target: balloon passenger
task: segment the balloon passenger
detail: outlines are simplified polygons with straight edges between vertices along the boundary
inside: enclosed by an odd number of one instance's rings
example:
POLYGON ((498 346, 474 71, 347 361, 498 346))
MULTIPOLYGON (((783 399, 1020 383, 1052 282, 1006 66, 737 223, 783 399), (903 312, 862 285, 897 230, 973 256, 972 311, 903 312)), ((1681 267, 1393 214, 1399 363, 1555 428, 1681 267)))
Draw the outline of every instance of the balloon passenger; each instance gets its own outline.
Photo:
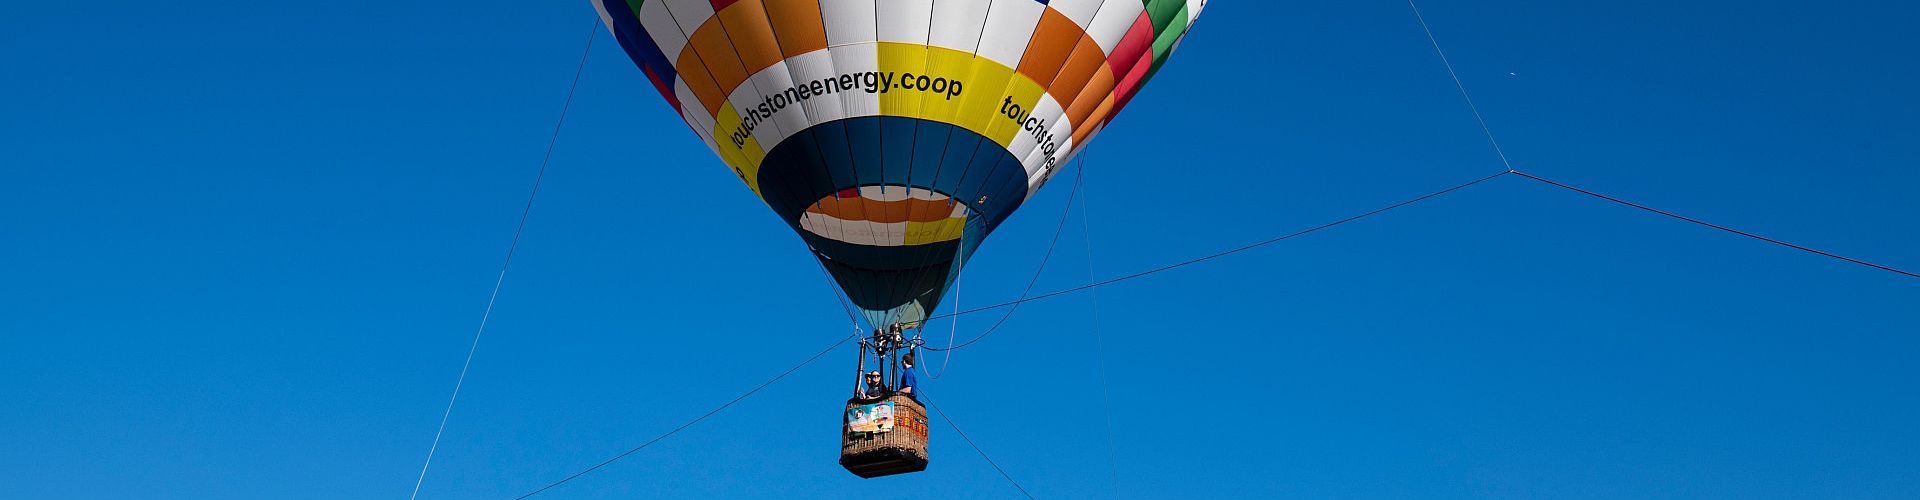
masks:
POLYGON ((914 393, 914 389, 917 385, 917 381, 913 369, 915 361, 913 352, 909 352, 901 357, 902 369, 898 388, 898 392, 916 400, 917 402, 917 397, 914 393))
POLYGON ((884 382, 880 371, 871 371, 866 374, 866 383, 861 392, 860 397, 863 399, 875 399, 883 397, 887 395, 887 390, 883 383, 884 382))

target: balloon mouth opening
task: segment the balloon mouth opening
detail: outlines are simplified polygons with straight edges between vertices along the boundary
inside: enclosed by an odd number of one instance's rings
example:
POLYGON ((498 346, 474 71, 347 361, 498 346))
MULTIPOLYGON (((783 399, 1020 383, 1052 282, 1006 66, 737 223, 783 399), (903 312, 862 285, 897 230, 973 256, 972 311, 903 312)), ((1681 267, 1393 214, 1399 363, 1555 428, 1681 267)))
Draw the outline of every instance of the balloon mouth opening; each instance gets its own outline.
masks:
POLYGON ((883 184, 844 189, 822 198, 807 208, 798 221, 800 229, 818 237, 855 245, 885 247, 910 246, 954 241, 963 237, 967 221, 974 213, 965 203, 941 192, 913 186, 883 184))

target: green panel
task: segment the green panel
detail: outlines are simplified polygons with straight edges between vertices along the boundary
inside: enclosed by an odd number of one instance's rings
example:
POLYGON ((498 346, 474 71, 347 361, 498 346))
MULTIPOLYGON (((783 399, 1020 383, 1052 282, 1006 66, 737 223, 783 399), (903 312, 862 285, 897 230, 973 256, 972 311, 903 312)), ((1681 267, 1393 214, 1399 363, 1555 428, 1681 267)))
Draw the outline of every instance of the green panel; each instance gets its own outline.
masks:
POLYGON ((1155 39, 1152 46, 1152 61, 1157 65, 1167 57, 1173 46, 1185 33, 1189 19, 1184 3, 1180 3, 1181 8, 1174 14, 1174 21, 1168 24, 1165 29, 1156 31, 1155 39))
POLYGON ((1150 18, 1156 37, 1164 33, 1169 25, 1173 24, 1175 19, 1179 19, 1181 27, 1185 27, 1187 15, 1183 14, 1187 4, 1187 0, 1148 0, 1146 10, 1150 18))

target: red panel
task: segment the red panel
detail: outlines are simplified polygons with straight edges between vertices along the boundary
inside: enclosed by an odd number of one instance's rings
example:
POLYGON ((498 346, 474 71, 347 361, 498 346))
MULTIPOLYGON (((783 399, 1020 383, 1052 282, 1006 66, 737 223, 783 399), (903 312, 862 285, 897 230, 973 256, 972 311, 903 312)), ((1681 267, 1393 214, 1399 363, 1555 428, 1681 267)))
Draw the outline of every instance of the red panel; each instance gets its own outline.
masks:
POLYGON ((1153 31, 1150 18, 1143 12, 1126 34, 1108 55, 1107 63, 1113 68, 1113 75, 1128 75, 1137 61, 1141 61, 1141 54, 1151 54, 1151 48, 1153 40, 1153 31))
POLYGON ((1129 71, 1116 86, 1114 91, 1115 107, 1109 115, 1108 121, 1121 110, 1139 90, 1152 66, 1152 54, 1148 52, 1140 55, 1129 71))

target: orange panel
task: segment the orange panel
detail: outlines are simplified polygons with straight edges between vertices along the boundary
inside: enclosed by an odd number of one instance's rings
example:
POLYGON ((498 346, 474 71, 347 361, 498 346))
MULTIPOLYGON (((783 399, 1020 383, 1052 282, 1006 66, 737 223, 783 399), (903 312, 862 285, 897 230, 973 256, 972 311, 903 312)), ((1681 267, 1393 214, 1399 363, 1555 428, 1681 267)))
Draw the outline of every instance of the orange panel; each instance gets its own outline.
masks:
POLYGON ((919 222, 937 222, 952 218, 953 206, 946 200, 929 200, 913 199, 898 201, 882 201, 864 198, 850 198, 842 199, 826 198, 808 208, 808 212, 824 215, 847 221, 862 221, 880 223, 919 222))
POLYGON ((818 0, 765 0, 765 9, 772 22, 783 55, 789 58, 802 54, 826 48, 827 40, 818 0))
POLYGON ((1059 102, 1067 104, 1074 102, 1093 77, 1106 67, 1104 53, 1092 37, 1083 35, 1050 87, 1048 92, 1059 102))
POLYGON ((1084 144, 1086 140, 1086 135, 1092 132, 1112 111, 1114 104, 1113 96, 1109 93, 1100 103, 1088 120, 1083 122, 1078 121, 1074 122, 1077 128, 1074 134, 1074 144, 1084 144))
MULTIPOLYGON (((723 101, 737 87, 746 80, 747 76, 738 54, 728 39, 727 34, 717 19, 710 19, 697 29, 691 38, 688 45, 698 56, 699 61, 711 75, 723 101)), ((718 108, 717 102, 708 111, 715 112, 718 108)), ((697 68, 701 66, 680 66, 680 68, 697 68)), ((683 50, 682 61, 685 61, 687 52, 683 50)))
POLYGON ((869 214, 877 214, 873 221, 884 223, 904 222, 908 219, 909 211, 909 204, 905 202, 885 202, 874 200, 863 199, 870 210, 869 214))
POLYGON ((718 116, 718 110, 726 100, 727 96, 713 80, 698 54, 693 50, 683 50, 675 65, 680 77, 699 100, 702 106, 710 116, 718 116))
POLYGON ((1068 17, 1049 7, 1044 12, 1019 66, 1019 73, 1027 76, 1043 87, 1049 86, 1078 42, 1084 35, 1084 31, 1068 17))
POLYGON ((739 57, 747 74, 754 74, 784 59, 763 5, 760 0, 741 0, 720 10, 715 17, 719 20, 739 57))
MULTIPOLYGON (((1102 102, 1110 96, 1115 84, 1115 78, 1111 71, 1110 65, 1101 64, 1086 84, 1067 108, 1067 115, 1070 122, 1077 128, 1083 128, 1088 123, 1087 119, 1102 102)), ((1076 144, 1078 144, 1078 132, 1076 132, 1076 144)))

